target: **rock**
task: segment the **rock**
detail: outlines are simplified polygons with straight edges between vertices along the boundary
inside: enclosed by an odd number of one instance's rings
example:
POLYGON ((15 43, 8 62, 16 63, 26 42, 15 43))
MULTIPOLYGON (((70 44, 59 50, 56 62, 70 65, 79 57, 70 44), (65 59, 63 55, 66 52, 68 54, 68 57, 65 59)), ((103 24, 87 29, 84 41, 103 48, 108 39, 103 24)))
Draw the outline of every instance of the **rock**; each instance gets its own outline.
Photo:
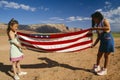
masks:
MULTIPOLYGON (((19 30, 30 31, 41 33, 59 33, 63 32, 61 33, 65 32, 63 33, 68 32, 72 32, 82 30, 79 28, 72 28, 74 27, 70 28, 67 26, 63 24, 33 24, 31 25, 19 25, 19 30)), ((8 25, 4 23, 0 23, 0 29, 3 30, 7 29, 7 27, 8 25)))

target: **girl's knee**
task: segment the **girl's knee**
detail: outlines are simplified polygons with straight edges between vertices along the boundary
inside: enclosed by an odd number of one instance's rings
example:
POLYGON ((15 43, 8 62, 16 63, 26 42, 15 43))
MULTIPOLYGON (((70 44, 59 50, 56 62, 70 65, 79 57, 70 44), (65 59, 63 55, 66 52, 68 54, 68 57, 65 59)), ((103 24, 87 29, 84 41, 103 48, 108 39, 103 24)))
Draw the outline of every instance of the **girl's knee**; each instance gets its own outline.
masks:
POLYGON ((97 55, 97 57, 100 57, 104 54, 99 52, 97 55))
POLYGON ((17 65, 20 61, 16 61, 17 65))
POLYGON ((16 64, 16 61, 13 61, 12 64, 16 64))
POLYGON ((108 58, 109 57, 109 53, 105 53, 104 56, 104 58, 108 58))

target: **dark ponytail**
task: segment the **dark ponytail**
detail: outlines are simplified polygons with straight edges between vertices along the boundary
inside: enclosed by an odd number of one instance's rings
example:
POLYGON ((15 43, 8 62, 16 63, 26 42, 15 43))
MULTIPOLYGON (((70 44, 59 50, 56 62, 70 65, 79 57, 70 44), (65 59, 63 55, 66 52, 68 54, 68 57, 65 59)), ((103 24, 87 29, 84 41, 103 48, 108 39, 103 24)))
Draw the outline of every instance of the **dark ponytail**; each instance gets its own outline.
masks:
POLYGON ((95 27, 95 23, 93 19, 92 20, 92 27, 95 27))
POLYGON ((19 24, 17 20, 13 20, 15 19, 13 18, 9 21, 8 25, 7 32, 8 35, 11 29, 11 25, 12 26, 15 24, 19 24))
POLYGON ((97 18, 101 21, 100 22, 104 19, 103 15, 99 12, 98 11, 96 12, 91 15, 92 19, 92 27, 95 27, 95 23, 93 19, 93 18, 97 18))

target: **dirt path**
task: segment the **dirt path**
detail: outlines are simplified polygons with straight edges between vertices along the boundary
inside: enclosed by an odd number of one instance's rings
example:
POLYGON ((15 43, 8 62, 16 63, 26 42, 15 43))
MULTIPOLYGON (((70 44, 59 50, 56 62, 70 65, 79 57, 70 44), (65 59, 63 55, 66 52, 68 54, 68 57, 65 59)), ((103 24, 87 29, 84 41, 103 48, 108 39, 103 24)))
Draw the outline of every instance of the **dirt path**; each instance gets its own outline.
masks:
MULTIPOLYGON (((112 54, 110 58, 110 63, 108 69, 108 74, 105 76, 98 76, 93 73, 89 72, 89 71, 93 66, 94 62, 95 63, 98 46, 98 44, 95 48, 91 49, 88 49, 83 51, 71 53, 46 53, 38 52, 27 50, 24 51, 25 56, 23 61, 21 62, 23 70, 28 72, 29 73, 25 76, 21 76, 21 80, 119 80, 120 78, 120 42, 120 38, 116 38, 115 41, 115 54, 112 54)), ((11 64, 9 60, 9 44, 7 41, 7 37, 5 36, 0 36, 0 80, 13 80, 12 76, 13 74, 11 71, 11 64)), ((101 61, 101 66, 103 66, 103 59, 104 61, 103 57, 101 61)))

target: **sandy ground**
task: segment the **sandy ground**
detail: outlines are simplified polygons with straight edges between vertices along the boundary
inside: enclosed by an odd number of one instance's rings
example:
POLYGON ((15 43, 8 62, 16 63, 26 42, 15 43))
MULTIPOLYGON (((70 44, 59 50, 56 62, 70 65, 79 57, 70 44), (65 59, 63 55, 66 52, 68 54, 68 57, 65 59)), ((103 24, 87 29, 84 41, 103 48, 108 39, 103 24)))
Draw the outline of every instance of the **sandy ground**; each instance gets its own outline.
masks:
MULTIPOLYGON (((21 80, 120 80, 120 38, 115 38, 115 53, 110 55, 110 60, 108 68, 108 74, 104 76, 99 76, 89 71, 90 70, 92 69, 93 65, 94 64, 96 60, 96 56, 98 47, 98 44, 95 48, 91 49, 84 50, 79 52, 65 53, 49 53, 37 52, 29 50, 24 50, 24 52, 25 56, 21 63, 21 66, 23 70, 28 72, 28 74, 24 76, 21 76, 21 80)), ((13 73, 11 70, 11 63, 9 60, 9 44, 7 40, 7 36, 0 36, 0 80, 13 80, 13 73)), ((103 66, 103 62, 104 58, 102 58, 101 62, 101 66, 103 66)))

